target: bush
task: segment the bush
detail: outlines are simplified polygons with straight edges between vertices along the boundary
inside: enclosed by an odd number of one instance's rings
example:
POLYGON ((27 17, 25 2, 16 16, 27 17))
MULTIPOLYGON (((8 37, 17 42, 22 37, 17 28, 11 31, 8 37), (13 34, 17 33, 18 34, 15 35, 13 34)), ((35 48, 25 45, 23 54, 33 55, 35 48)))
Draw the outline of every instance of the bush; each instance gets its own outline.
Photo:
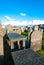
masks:
POLYGON ((22 32, 21 34, 25 36, 28 36, 28 32, 22 32))

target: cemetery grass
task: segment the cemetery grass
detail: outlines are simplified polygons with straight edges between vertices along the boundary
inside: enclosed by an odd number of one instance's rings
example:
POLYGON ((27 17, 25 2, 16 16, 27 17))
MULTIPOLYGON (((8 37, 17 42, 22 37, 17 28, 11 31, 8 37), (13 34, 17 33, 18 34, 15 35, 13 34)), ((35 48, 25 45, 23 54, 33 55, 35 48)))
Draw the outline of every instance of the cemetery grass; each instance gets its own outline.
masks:
POLYGON ((22 32, 21 34, 27 37, 28 35, 28 33, 26 32, 22 32))
POLYGON ((41 56, 44 57, 44 49, 42 49, 36 52, 41 56))

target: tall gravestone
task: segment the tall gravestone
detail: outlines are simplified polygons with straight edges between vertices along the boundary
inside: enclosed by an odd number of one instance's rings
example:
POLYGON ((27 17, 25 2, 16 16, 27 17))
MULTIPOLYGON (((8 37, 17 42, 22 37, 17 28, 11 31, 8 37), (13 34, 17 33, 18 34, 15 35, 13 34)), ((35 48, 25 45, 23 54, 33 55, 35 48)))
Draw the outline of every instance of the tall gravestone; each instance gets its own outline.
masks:
POLYGON ((3 63, 4 55, 4 48, 3 41, 3 37, 4 36, 0 35, 0 65, 4 64, 3 63))
POLYGON ((7 27, 7 33, 11 33, 12 31, 12 25, 8 24, 7 27))
POLYGON ((42 31, 40 30, 38 30, 38 26, 36 24, 34 27, 34 30, 32 34, 31 35, 31 46, 30 47, 35 51, 37 51, 41 49, 42 43, 42 31))
POLYGON ((28 40, 30 40, 30 35, 32 32, 33 31, 32 28, 29 28, 28 31, 28 40))

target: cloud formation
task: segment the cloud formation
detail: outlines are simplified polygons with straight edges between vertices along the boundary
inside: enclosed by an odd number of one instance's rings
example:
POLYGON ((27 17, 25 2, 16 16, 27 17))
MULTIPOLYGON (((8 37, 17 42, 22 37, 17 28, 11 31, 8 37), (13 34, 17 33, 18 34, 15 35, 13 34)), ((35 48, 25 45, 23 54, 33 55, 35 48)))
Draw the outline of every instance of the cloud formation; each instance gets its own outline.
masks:
POLYGON ((44 20, 30 20, 32 21, 28 20, 30 21, 22 20, 24 21, 19 21, 15 20, 8 16, 5 16, 6 20, 7 18, 6 22, 4 21, 3 20, 4 25, 6 25, 10 24, 14 26, 14 25, 19 26, 21 26, 32 25, 44 24, 44 20))
POLYGON ((26 14, 24 13, 20 13, 21 16, 26 16, 26 14))
POLYGON ((8 20, 15 20, 11 18, 12 17, 6 16, 4 17, 8 20))
POLYGON ((44 24, 44 20, 33 20, 33 25, 44 24))

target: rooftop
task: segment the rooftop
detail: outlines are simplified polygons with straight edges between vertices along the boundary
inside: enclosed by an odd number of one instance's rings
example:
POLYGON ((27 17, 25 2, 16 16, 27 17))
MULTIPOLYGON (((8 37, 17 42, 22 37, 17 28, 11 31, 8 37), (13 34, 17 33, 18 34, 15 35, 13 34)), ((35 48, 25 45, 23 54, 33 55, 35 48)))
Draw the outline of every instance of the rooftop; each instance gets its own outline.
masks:
POLYGON ((9 33, 7 34, 10 40, 11 39, 16 39, 21 38, 25 38, 25 36, 15 33, 9 33))
POLYGON ((44 58, 40 56, 35 52, 31 49, 25 49, 23 50, 12 52, 12 55, 15 65, 44 65, 44 58))

